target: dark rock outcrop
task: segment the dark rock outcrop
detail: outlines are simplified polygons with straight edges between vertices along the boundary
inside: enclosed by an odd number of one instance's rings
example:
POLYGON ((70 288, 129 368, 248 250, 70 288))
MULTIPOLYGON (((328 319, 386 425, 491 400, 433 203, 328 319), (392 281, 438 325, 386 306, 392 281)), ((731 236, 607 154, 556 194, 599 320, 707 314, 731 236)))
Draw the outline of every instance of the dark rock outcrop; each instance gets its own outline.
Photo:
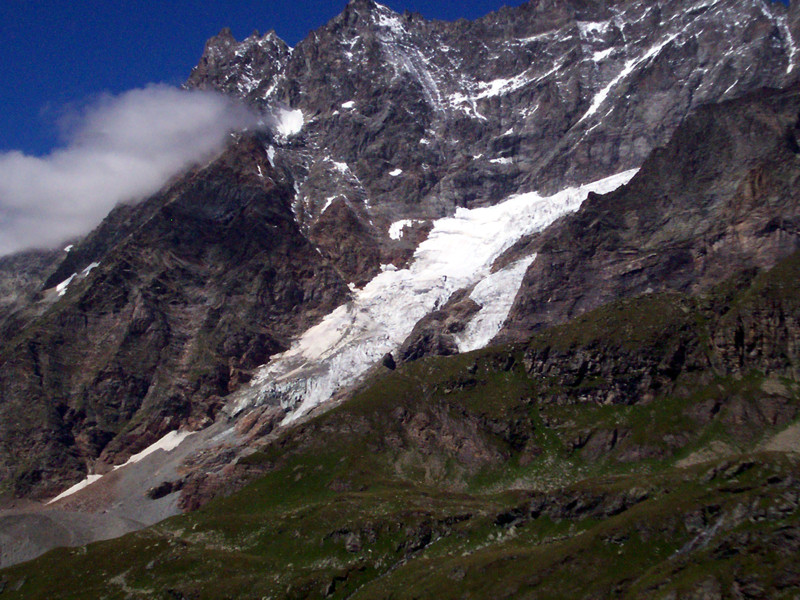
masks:
POLYGON ((202 427, 220 406, 220 398, 246 380, 248 371, 265 362, 270 354, 286 348, 290 339, 343 301, 349 291, 337 272, 300 233, 291 210, 291 188, 272 170, 261 139, 245 136, 207 166, 194 171, 144 204, 151 216, 100 258, 100 263, 85 280, 71 284, 64 297, 0 350, 0 431, 5 442, 0 453, 0 479, 15 493, 51 493, 98 461, 117 463, 178 426, 202 427))
POLYGON ((537 258, 527 272, 500 339, 525 340, 533 331, 567 320, 618 298, 662 290, 698 293, 746 269, 767 269, 800 248, 800 199, 796 183, 800 177, 797 137, 800 133, 800 88, 793 86, 784 91, 764 90, 744 98, 701 108, 680 127, 668 145, 654 152, 627 186, 604 196, 591 195, 576 214, 561 219, 536 241, 537 258))

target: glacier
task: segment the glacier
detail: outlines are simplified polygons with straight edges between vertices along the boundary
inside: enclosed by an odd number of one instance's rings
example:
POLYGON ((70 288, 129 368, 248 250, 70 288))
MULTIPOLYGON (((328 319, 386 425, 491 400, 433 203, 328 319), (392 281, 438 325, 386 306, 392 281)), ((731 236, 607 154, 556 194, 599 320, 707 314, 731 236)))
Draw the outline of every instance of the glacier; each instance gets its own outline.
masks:
POLYGON ((523 258, 497 272, 491 272, 495 260, 522 237, 540 231, 564 214, 577 210, 590 192, 607 193, 627 183, 638 170, 633 169, 587 184, 565 189, 551 196, 544 197, 535 192, 515 195, 496 205, 472 209, 459 208, 453 216, 436 220, 427 239, 419 245, 408 269, 386 268, 362 288, 354 290, 350 300, 330 313, 318 324, 305 331, 287 351, 270 357, 270 361, 258 370, 250 386, 233 400, 229 413, 234 416, 265 403, 279 404, 288 412, 282 424, 291 423, 357 381, 387 353, 396 351, 421 318, 445 304, 455 291, 472 288, 472 297, 482 307, 457 340, 461 351, 484 347, 500 329, 514 300, 523 276, 534 257, 523 258))

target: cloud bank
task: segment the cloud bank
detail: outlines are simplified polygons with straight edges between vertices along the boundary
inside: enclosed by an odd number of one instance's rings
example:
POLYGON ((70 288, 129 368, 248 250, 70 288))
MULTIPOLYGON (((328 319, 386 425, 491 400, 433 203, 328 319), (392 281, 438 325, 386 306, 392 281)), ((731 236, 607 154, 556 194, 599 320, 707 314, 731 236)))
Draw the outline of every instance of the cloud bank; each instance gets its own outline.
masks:
POLYGON ((186 91, 162 85, 156 85, 115 96, 104 96, 80 115, 74 123, 65 147, 43 157, 31 156, 15 151, 0 154, 0 255, 35 247, 51 247, 73 237, 84 234, 99 223, 115 205, 121 202, 137 201, 154 193, 171 177, 192 163, 202 159, 222 147, 231 131, 257 126, 257 117, 241 105, 212 92, 186 91))

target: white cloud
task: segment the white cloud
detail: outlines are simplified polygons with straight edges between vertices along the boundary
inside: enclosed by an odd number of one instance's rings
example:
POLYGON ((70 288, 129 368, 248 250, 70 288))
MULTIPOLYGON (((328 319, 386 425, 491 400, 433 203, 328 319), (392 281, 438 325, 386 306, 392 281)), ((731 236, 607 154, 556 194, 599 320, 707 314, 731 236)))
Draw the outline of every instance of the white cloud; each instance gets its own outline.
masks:
POLYGON ((66 146, 43 157, 29 156, 17 151, 0 154, 0 255, 32 247, 54 246, 69 238, 87 233, 118 203, 140 200, 156 192, 171 177, 190 164, 207 157, 222 147, 231 131, 257 125, 257 117, 241 105, 212 92, 186 91, 162 85, 156 85, 127 92, 118 96, 107 96, 90 106, 77 120, 66 146))

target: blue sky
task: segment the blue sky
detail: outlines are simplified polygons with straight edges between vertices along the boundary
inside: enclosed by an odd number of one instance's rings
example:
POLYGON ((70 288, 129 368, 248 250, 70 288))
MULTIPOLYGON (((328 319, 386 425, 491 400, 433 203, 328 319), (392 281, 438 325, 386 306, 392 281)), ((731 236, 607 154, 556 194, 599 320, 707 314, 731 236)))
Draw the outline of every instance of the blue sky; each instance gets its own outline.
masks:
MULTIPOLYGON (((93 0, 1 0, 0 8, 0 151, 17 150, 36 155, 45 154, 60 142, 58 123, 84 103, 104 92, 116 94, 151 83, 181 84, 201 55, 205 40, 225 26, 230 27, 240 40, 256 29, 263 32, 273 28, 289 45, 294 45, 310 31, 322 25, 344 9, 347 0, 231 0, 227 1, 195 0, 100 2, 93 0)), ((476 18, 502 6, 523 4, 521 0, 469 0, 458 3, 435 0, 382 0, 396 11, 409 10, 438 19, 476 18)))

